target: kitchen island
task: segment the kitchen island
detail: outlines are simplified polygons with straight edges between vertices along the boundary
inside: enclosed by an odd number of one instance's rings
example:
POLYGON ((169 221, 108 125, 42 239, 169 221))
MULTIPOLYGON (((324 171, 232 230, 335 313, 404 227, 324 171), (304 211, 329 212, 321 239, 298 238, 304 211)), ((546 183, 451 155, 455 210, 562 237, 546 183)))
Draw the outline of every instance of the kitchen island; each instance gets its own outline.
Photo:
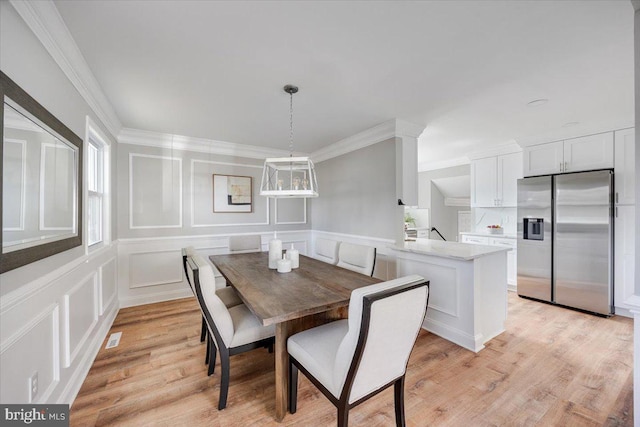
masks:
POLYGON ((484 348, 485 343, 504 331, 507 312, 507 252, 509 248, 422 239, 391 248, 396 252, 398 277, 416 273, 430 281, 430 292, 427 312, 423 327, 429 331, 472 351, 477 352, 484 348))

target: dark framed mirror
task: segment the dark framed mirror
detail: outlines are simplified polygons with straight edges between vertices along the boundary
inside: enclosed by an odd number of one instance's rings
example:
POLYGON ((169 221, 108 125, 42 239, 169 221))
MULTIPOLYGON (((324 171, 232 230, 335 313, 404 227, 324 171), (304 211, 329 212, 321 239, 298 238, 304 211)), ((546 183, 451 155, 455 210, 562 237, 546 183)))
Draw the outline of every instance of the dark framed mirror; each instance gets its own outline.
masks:
POLYGON ((2 231, 0 238, 0 274, 73 248, 82 244, 82 176, 83 142, 80 138, 0 70, 0 94, 3 100, 3 110, 0 116, 0 125, 2 144, 0 148, 2 185, 0 189, 0 227, 2 231))

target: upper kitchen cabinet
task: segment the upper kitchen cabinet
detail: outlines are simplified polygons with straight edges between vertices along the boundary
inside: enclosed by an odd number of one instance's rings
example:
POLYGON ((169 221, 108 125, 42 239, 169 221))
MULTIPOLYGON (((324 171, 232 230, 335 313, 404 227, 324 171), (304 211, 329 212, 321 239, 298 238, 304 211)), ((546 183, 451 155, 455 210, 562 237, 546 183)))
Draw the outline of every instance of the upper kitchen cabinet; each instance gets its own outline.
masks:
POLYGON ((616 131, 614 136, 615 144, 615 160, 614 169, 615 177, 614 181, 615 189, 615 200, 616 204, 625 205, 631 205, 635 204, 635 135, 634 128, 616 131))
POLYGON ((557 173, 561 173, 563 162, 563 141, 530 146, 523 149, 523 172, 524 176, 530 176, 545 175, 557 173))
POLYGON ((474 160, 471 164, 471 207, 517 207, 517 180, 522 177, 522 153, 512 153, 508 154, 474 160))
POLYGON ((614 168, 614 150, 613 131, 605 133, 570 139, 564 141, 564 163, 563 172, 571 172, 610 168, 614 168))
POLYGON ((524 176, 533 176, 600 169, 613 168, 614 145, 612 132, 605 133, 570 139, 526 147, 524 148, 523 163, 524 176))

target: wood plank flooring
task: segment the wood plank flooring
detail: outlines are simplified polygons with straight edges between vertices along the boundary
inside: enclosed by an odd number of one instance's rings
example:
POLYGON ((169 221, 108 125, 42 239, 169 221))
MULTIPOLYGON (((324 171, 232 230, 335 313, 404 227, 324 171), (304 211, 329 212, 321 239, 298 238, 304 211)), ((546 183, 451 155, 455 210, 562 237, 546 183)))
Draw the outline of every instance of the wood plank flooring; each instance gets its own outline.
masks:
MULTIPOLYGON (((407 426, 633 426, 632 403, 633 324, 631 319, 619 317, 605 319, 519 298, 510 292, 507 331, 488 343, 485 349, 475 354, 425 331, 421 332, 409 363, 405 392, 407 426)), ((120 346, 111 350, 101 349, 71 409, 71 426, 191 426, 335 426, 335 409, 301 373, 299 390, 298 413, 286 416, 281 425, 274 420, 274 355, 260 349, 232 357, 228 407, 222 411, 217 410, 220 368, 210 377, 206 376, 205 345, 199 342, 201 316, 194 298, 121 309, 110 332, 123 331, 120 346)), ((392 388, 350 411, 350 426, 394 426, 392 388)))

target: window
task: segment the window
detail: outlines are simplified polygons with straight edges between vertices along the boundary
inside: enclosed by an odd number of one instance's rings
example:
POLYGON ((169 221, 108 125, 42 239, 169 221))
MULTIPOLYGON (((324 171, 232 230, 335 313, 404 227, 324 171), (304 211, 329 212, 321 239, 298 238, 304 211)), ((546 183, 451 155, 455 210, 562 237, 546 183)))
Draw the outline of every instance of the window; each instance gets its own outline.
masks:
POLYGON ((86 174, 87 178, 86 203, 86 213, 87 247, 91 249, 98 247, 102 243, 109 243, 109 201, 108 197, 109 191, 109 145, 99 132, 97 127, 87 117, 87 125, 86 174))
POLYGON ((103 207, 103 183, 104 179, 103 171, 102 150, 94 142, 90 140, 88 148, 88 199, 87 203, 88 241, 88 245, 90 246, 103 241, 102 213, 103 207))

